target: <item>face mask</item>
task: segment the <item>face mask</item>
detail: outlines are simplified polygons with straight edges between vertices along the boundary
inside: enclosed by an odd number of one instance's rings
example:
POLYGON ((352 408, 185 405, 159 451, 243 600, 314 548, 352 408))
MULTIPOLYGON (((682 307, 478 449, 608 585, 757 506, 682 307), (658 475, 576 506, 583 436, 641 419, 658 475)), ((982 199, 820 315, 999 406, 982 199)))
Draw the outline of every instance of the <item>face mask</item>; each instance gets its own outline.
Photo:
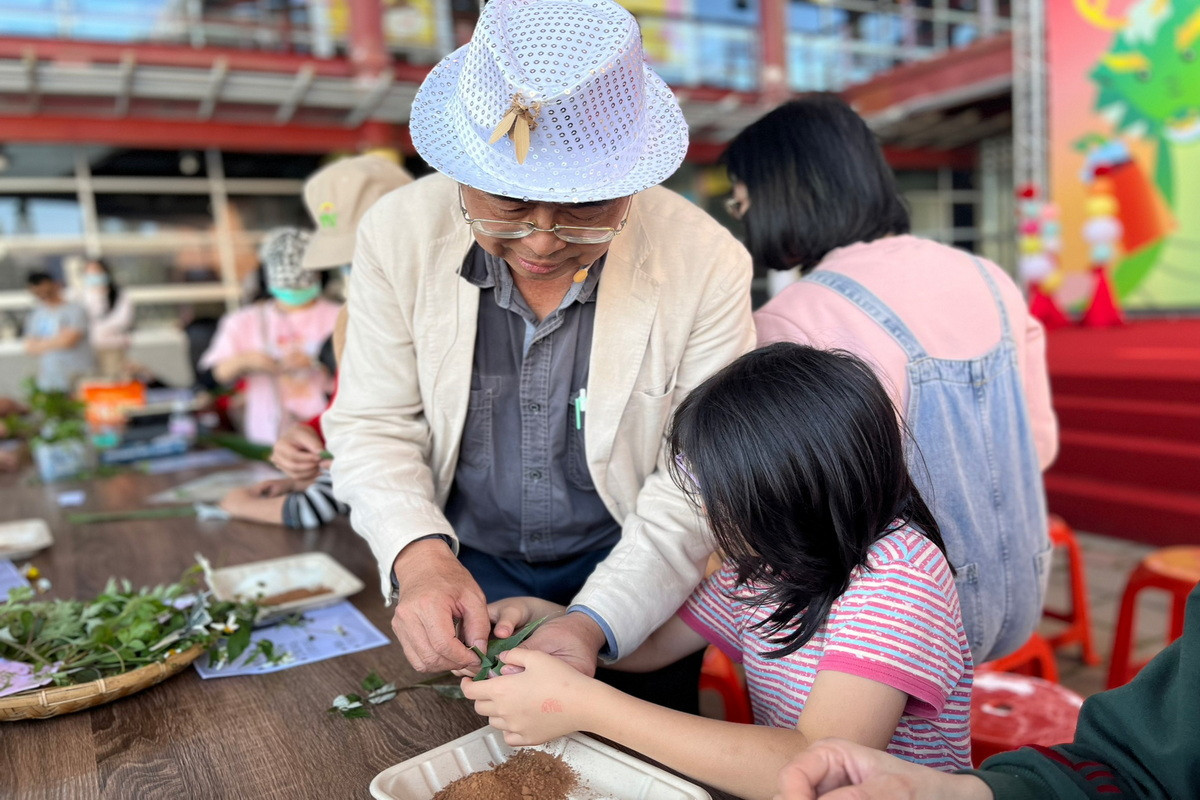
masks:
POLYGON ((107 275, 103 274, 88 274, 84 276, 84 285, 91 287, 107 287, 109 284, 109 279, 107 275))
POLYGON ((314 300, 319 296, 321 289, 320 285, 315 285, 305 289, 290 289, 278 288, 270 290, 272 295, 281 303, 286 306, 295 307, 302 306, 307 304, 314 300))

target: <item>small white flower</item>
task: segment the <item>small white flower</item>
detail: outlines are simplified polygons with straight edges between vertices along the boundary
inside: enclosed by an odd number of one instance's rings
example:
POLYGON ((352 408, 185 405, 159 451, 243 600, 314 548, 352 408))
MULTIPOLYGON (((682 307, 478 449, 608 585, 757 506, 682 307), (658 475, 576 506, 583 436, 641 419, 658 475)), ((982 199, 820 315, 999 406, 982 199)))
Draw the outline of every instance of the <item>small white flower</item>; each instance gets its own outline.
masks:
POLYGON ((43 593, 49 591, 52 585, 49 579, 42 577, 35 582, 35 587, 38 593, 43 593))
POLYGON ((363 707, 361 701, 352 701, 345 695, 340 695, 333 699, 333 707, 342 711, 363 707))

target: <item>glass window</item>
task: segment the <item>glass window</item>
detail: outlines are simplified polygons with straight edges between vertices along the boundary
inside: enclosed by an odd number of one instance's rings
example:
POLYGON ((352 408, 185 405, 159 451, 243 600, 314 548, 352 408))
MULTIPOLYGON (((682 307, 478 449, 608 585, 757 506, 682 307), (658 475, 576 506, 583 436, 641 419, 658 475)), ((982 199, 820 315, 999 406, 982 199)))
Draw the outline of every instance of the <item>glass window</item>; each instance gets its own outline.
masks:
POLYGON ((70 237, 83 236, 83 216, 76 196, 63 194, 22 194, 18 195, 0 195, 0 238, 23 237, 70 237))
POLYGON ((181 229, 194 231, 210 229, 212 224, 211 202, 208 195, 142 193, 138 194, 120 193, 98 193, 95 197, 98 228, 101 235, 132 234, 143 237, 171 233, 181 229))

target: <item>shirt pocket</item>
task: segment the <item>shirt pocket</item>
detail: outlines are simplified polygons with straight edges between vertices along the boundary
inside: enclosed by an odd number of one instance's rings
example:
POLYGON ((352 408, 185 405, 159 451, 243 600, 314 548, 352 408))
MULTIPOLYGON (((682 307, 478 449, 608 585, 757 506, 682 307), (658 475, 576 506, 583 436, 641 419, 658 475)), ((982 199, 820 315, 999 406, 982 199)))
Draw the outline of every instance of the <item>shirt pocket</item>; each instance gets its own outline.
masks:
POLYGON ((586 429, 586 412, 582 417, 584 424, 577 427, 575 423, 574 405, 568 411, 567 432, 567 478, 571 486, 582 491, 594 491, 595 486, 588 467, 587 461, 585 433, 586 429))
POLYGON ((493 441, 493 407, 494 393, 491 388, 471 389, 459 456, 459 465, 475 469, 489 469, 492 463, 493 441))

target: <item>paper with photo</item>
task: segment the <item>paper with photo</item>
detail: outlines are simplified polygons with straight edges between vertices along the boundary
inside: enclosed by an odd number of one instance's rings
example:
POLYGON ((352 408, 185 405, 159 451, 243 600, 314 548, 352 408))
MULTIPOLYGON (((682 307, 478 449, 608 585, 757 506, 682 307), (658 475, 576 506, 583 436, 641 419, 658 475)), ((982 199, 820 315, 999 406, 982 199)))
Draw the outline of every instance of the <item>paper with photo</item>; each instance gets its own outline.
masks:
POLYGON ((196 661, 195 666, 202 678, 209 678, 270 673, 377 647, 387 644, 391 640, 367 620, 365 616, 347 600, 333 605, 304 612, 298 620, 282 622, 256 630, 246 653, 254 655, 248 664, 246 656, 218 670, 212 668, 206 654, 196 661), (286 652, 289 656, 283 663, 269 664, 254 648, 261 639, 271 641, 277 654, 286 652))
POLYGON ((4 602, 7 598, 9 590, 13 588, 18 588, 29 587, 30 585, 19 569, 12 561, 4 559, 0 559, 0 602, 4 602))

